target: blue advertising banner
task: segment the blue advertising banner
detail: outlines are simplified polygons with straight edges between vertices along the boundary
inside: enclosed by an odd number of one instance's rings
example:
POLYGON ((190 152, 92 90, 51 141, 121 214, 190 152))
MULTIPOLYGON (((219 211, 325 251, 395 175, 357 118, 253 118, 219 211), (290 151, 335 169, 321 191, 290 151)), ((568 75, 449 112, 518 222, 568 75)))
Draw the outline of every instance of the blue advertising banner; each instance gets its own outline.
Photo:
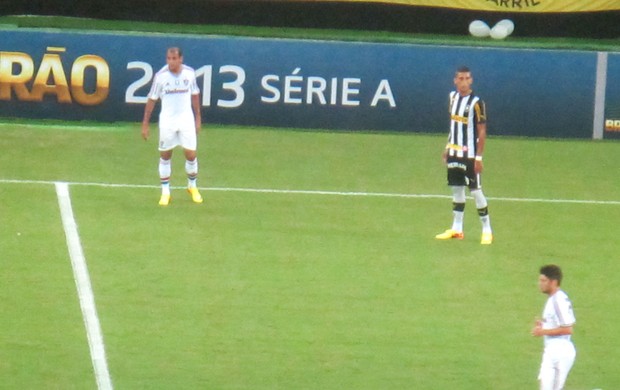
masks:
POLYGON ((196 70, 202 94, 203 121, 209 123, 305 128, 384 131, 446 132, 448 94, 453 88, 454 70, 461 65, 470 66, 474 77, 474 89, 487 103, 490 134, 551 137, 592 137, 592 132, 596 62, 596 52, 524 50, 400 44, 393 44, 150 34, 151 35, 20 30, 0 32, 0 116, 105 121, 140 121, 152 77, 165 63, 165 50, 171 46, 180 46, 184 52, 184 62, 196 70))
POLYGON ((604 138, 613 139, 620 139, 620 54, 617 53, 608 55, 607 82, 605 108, 605 127, 604 138))

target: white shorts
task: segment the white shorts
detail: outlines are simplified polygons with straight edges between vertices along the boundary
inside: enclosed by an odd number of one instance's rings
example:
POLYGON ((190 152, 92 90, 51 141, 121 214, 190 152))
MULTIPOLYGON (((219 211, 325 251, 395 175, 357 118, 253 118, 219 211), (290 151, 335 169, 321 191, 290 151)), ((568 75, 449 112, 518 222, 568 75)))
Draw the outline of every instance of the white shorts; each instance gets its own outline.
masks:
POLYGON ((575 359, 576 355, 576 351, 572 342, 557 342, 545 347, 542 361, 538 378, 541 390, 562 390, 575 359))
POLYGON ((181 128, 177 127, 173 128, 165 128, 160 127, 159 132, 159 151, 166 151, 174 149, 175 147, 180 146, 188 150, 196 151, 197 141, 196 130, 194 125, 181 128))

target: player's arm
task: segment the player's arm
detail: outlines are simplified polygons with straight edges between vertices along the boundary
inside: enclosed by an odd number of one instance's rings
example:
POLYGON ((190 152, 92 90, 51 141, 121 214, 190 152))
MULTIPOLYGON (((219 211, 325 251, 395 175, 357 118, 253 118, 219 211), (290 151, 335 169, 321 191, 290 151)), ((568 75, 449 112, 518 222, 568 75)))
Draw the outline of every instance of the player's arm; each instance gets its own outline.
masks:
POLYGON ((573 325, 568 325, 550 329, 543 329, 541 321, 537 321, 536 326, 532 330, 532 335, 537 337, 546 336, 553 336, 572 335, 573 331, 573 325))
POLYGON ((477 134, 476 147, 476 154, 475 158, 474 171, 478 173, 482 172, 483 168, 482 157, 483 157, 486 141, 487 134, 486 115, 486 111, 484 103, 485 102, 479 101, 474 108, 476 117, 476 130, 477 134))
POLYGON ((448 155, 449 151, 449 139, 445 147, 442 152, 442 160, 444 164, 447 164, 448 155))
POLYGON ((483 156, 486 140, 487 133, 487 129, 486 122, 484 123, 479 123, 476 125, 477 129, 477 133, 478 137, 476 145, 476 156, 480 156, 481 157, 483 156))
POLYGON ((200 95, 198 94, 194 94, 191 96, 191 100, 192 108, 194 113, 195 121, 196 133, 199 133, 201 128, 201 114, 200 95))
POLYGON ((142 136, 144 140, 147 140, 149 136, 149 128, 151 116, 156 103, 156 100, 155 100, 148 98, 145 107, 144 114, 142 124, 142 136))
MULTIPOLYGON (((442 152, 442 160, 446 165, 449 151, 450 143, 450 133, 447 140, 446 145, 442 152)), ((448 118, 450 118, 451 114, 451 108, 453 99, 453 95, 451 94, 449 95, 448 114, 448 118)))

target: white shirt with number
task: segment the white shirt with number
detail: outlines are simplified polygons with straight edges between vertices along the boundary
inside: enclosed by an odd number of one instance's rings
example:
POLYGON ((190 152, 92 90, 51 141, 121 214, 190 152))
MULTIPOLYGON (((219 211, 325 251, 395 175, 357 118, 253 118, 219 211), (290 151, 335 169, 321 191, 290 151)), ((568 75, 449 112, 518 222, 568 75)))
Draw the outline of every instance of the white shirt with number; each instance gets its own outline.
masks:
MULTIPOLYGON (((552 329, 560 327, 572 326, 576 321, 573 311, 572 304, 569 298, 565 292, 561 290, 557 290, 553 295, 548 298, 543 311, 542 325, 543 329, 552 329)), ((556 342, 571 342, 571 335, 561 335, 559 336, 544 336, 544 340, 545 346, 549 346, 556 342)))
POLYGON ((148 98, 154 100, 161 99, 161 109, 159 117, 159 126, 163 129, 178 129, 195 128, 195 120, 191 102, 191 97, 200 93, 196 80, 194 69, 186 65, 182 65, 180 73, 176 74, 171 72, 166 64, 155 76, 148 98))

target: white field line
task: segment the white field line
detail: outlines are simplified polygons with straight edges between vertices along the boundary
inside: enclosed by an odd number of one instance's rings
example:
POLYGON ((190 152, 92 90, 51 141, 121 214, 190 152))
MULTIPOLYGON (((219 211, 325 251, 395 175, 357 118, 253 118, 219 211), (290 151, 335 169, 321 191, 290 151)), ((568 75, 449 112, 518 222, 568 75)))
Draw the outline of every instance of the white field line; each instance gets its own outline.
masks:
POLYGON ((95 304, 94 296, 86 262, 73 212, 69 190, 69 184, 56 182, 55 186, 72 267, 78 294, 79 301, 86 330, 95 377, 99 390, 112 390, 113 388, 108 368, 101 328, 95 304))
MULTIPOLYGON (((262 193, 283 194, 320 195, 334 196, 404 198, 427 199, 451 199, 452 195, 430 194, 411 194, 395 193, 340 191, 310 190, 272 189, 228 187, 199 187, 200 190, 209 191, 262 193)), ((599 200, 577 199, 556 199, 534 198, 500 197, 491 197, 487 196, 487 200, 513 202, 541 203, 578 204, 620 205, 620 200, 599 200)), ((115 188, 137 188, 160 189, 159 185, 122 184, 89 182, 68 182, 67 184, 75 186, 85 186, 115 188)), ((4 183, 9 184, 34 184, 49 185, 57 183, 53 181, 7 179, 0 179, 0 184, 4 183)), ((174 187, 180 189, 185 187, 174 187)))

